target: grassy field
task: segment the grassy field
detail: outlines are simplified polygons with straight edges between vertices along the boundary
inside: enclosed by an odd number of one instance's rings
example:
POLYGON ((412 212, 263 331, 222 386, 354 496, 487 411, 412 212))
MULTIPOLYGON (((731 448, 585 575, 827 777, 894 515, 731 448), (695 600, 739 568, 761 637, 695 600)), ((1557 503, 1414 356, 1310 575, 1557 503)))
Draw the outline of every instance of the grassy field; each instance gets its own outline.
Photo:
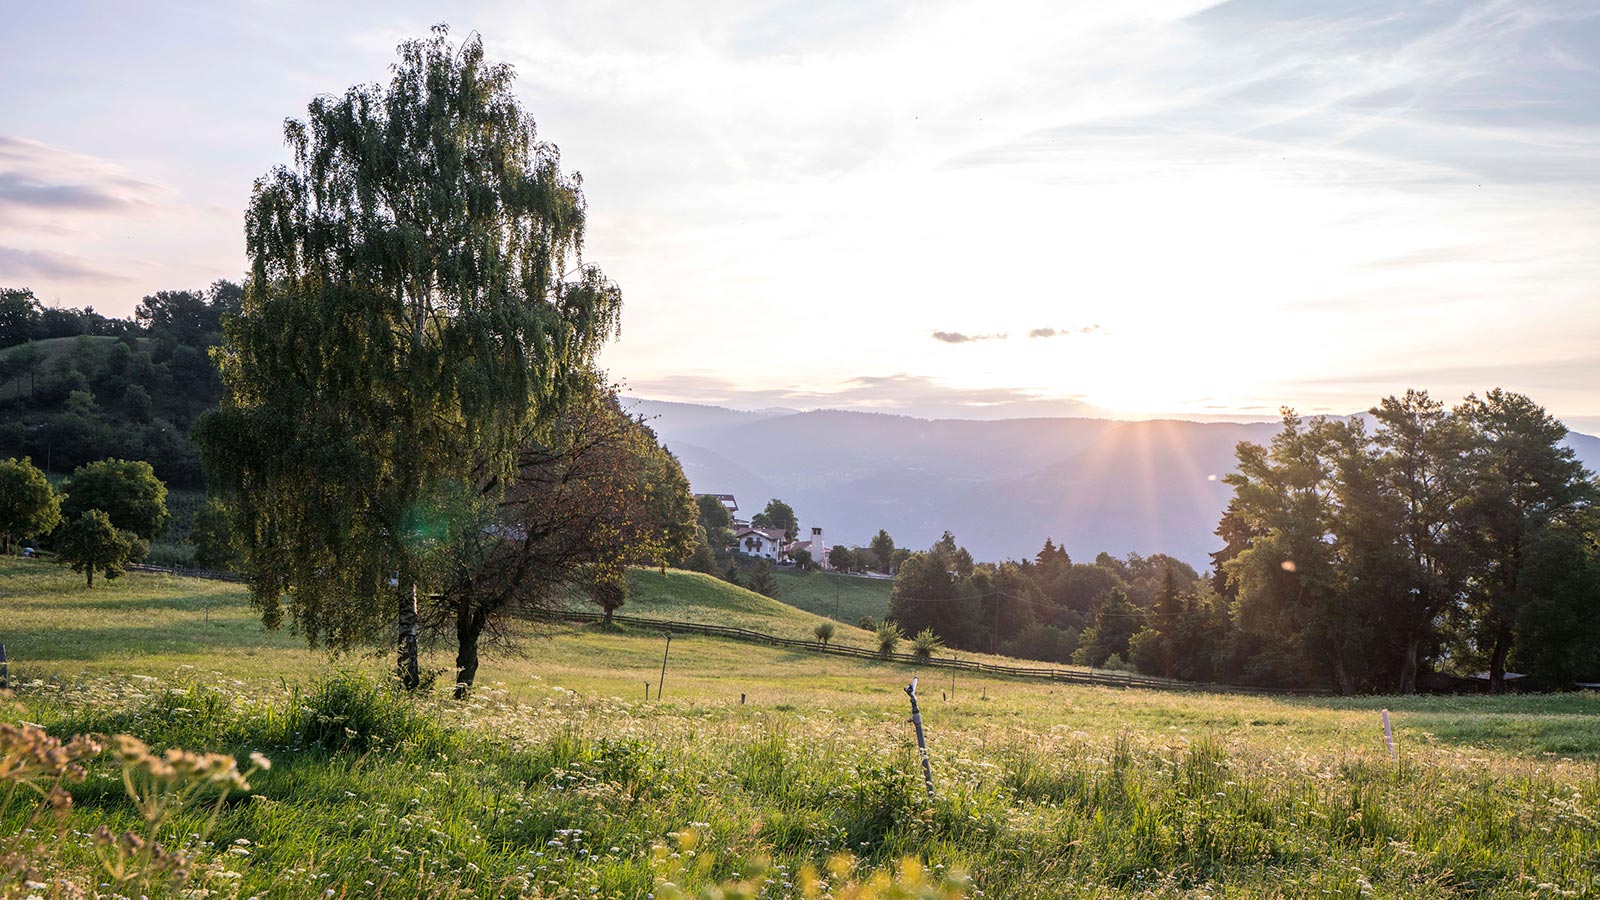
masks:
POLYGON ((880 622, 887 616, 892 580, 875 579, 812 571, 806 572, 780 568, 774 572, 779 586, 778 599, 786 604, 851 625, 858 624, 865 616, 880 622))
MULTIPOLYGON (((1600 697, 1287 699, 1088 688, 979 677, 925 671, 922 692, 937 798, 924 796, 902 689, 914 668, 689 636, 673 639, 662 700, 654 698, 664 641, 624 629, 558 628, 528 639, 521 655, 487 659, 472 701, 400 697, 378 684, 386 661, 363 654, 331 659, 284 634, 263 633, 238 586, 135 574, 89 593, 79 580, 48 565, 0 560, 0 639, 10 652, 19 701, 0 720, 38 722, 54 733, 129 732, 152 744, 270 756, 274 764, 226 802, 209 828, 209 808, 177 811, 160 832, 198 860, 191 884, 241 897, 668 897, 747 877, 750 897, 802 896, 805 866, 849 854, 823 875, 824 895, 849 896, 843 881, 888 869, 902 856, 923 860, 935 882, 957 869, 970 873, 970 897, 1600 897, 1600 697), (1389 759, 1377 711, 1393 711, 1400 760, 1389 759)), ((127 799, 114 760, 98 759, 80 786, 65 837, 45 851, 54 870, 96 884, 93 825, 148 831, 127 799)), ((725 593, 687 573, 637 573, 630 613, 670 609, 673 617, 731 615, 765 630, 806 627, 808 615, 725 593)), ((22 817, 14 808, 0 822, 0 854, 22 817)), ((142 892, 163 896, 159 878, 142 892)))

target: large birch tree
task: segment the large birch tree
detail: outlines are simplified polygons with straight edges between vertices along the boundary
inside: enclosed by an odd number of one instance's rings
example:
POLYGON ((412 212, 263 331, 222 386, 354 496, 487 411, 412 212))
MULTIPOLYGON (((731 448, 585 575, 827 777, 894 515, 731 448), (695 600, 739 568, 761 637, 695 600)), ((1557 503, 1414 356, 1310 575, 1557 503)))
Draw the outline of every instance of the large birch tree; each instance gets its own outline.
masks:
POLYGON ((218 357, 227 396, 198 429, 210 475, 237 495, 240 537, 256 603, 269 627, 287 621, 313 643, 345 648, 397 634, 399 679, 409 688, 418 686, 418 599, 440 544, 459 530, 461 486, 483 482, 485 469, 511 475, 527 436, 559 410, 572 372, 587 365, 616 328, 621 294, 599 271, 581 260, 586 208, 579 177, 562 174, 557 147, 539 140, 532 120, 514 95, 512 68, 487 62, 478 37, 455 46, 442 25, 429 38, 403 43, 387 85, 361 85, 311 101, 306 118, 284 126, 292 160, 257 180, 245 221, 250 278, 240 312, 227 323, 218 357))

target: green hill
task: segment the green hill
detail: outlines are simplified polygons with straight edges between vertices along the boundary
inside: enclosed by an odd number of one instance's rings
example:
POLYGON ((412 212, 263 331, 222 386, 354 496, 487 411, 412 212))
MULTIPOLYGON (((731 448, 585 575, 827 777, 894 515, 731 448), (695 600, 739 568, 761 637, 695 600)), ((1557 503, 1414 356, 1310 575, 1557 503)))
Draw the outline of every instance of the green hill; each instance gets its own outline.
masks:
POLYGON ((851 625, 857 625, 865 616, 881 623, 887 615, 893 582, 888 579, 878 579, 821 572, 781 569, 774 572, 779 586, 777 599, 786 604, 851 625))
MULTIPOLYGON (((633 569, 629 574, 633 595, 620 614, 744 628, 784 637, 810 639, 817 624, 830 619, 790 603, 786 588, 780 588, 780 599, 770 598, 708 575, 678 570, 633 569)), ((849 624, 836 626, 835 642, 864 647, 872 644, 871 634, 849 624)))

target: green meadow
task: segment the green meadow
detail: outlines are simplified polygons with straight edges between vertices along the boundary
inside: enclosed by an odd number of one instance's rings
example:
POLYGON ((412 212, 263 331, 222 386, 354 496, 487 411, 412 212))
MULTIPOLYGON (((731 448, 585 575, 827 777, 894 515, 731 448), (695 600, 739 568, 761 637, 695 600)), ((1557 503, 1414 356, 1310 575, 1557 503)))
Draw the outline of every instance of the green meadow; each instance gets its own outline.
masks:
MULTIPOLYGON (((663 682, 661 635, 624 628, 531 626, 516 652, 487 658, 471 701, 451 702, 444 687, 410 698, 385 686, 386 657, 366 652, 333 656, 260 626, 241 586, 136 573, 87 591, 80 578, 46 563, 0 560, 0 637, 10 656, 15 694, 0 721, 38 724, 57 737, 84 732, 133 734, 158 752, 173 746, 273 761, 216 805, 205 792, 153 830, 194 862, 187 884, 118 882, 106 874, 94 827, 149 834, 109 755, 92 759, 59 838, 38 852, 51 866, 42 881, 6 881, 3 896, 70 896, 62 878, 105 896, 432 897, 869 896, 850 886, 917 861, 926 871, 874 896, 1452 898, 1600 896, 1600 697, 1298 698, 1124 690, 970 675, 688 635, 673 638, 663 682), (918 675, 936 796, 925 794, 903 685, 918 675), (1384 744, 1379 709, 1394 718, 1397 759, 1384 744)), ((817 617, 699 575, 637 571, 628 613, 805 636, 817 617)), ((0 842, 20 833, 32 806, 13 801, 0 824, 0 842)), ((426 661, 444 671, 451 657, 440 647, 426 661)))

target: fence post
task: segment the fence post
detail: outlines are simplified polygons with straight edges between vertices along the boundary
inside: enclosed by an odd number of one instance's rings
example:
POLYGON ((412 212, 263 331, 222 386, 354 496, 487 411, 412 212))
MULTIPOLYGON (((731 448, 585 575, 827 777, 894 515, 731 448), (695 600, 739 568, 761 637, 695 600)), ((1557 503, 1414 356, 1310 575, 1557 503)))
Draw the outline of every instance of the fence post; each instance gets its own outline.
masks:
POLYGON ((666 642, 663 657, 662 669, 657 694, 657 702, 661 699, 664 688, 664 678, 667 666, 668 656, 670 652, 670 644, 672 637, 670 631, 666 636, 666 642))
POLYGON ((4 644, 0 642, 0 690, 6 690, 9 686, 9 664, 4 644))

